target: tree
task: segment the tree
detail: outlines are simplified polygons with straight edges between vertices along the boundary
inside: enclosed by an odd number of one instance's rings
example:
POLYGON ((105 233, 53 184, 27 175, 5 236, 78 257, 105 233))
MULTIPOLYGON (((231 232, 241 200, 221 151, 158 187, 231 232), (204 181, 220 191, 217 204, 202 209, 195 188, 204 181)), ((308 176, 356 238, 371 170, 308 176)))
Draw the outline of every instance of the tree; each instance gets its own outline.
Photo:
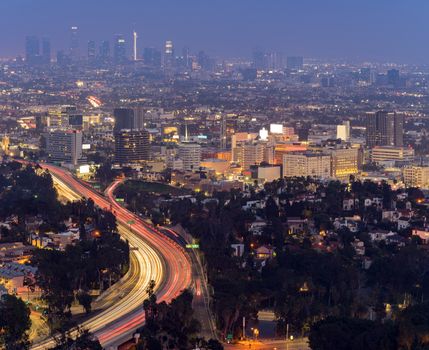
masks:
POLYGON ((406 309, 399 315, 397 320, 398 328, 398 342, 401 349, 411 350, 412 349, 422 349, 429 346, 429 304, 418 304, 420 305, 411 306, 406 309))
POLYGON ((4 295, 0 302, 0 345, 7 350, 23 350, 28 349, 30 345, 27 332, 31 328, 30 314, 30 310, 22 300, 12 295, 4 295))
POLYGON ((57 339, 57 345, 50 350, 71 350, 69 349, 78 350, 101 350, 103 349, 99 341, 87 330, 78 329, 77 334, 75 338, 68 334, 61 338, 62 339, 57 339))
POLYGON ((82 305, 85 310, 85 311, 88 315, 91 311, 91 309, 92 297, 85 291, 80 291, 82 292, 78 293, 77 298, 78 302, 82 305))
POLYGON ((363 349, 368 350, 397 350, 395 328, 390 324, 380 324, 367 320, 340 318, 329 317, 316 323, 311 328, 309 338, 309 345, 312 350, 359 350, 363 349))
POLYGON ((136 349, 155 350, 163 348, 185 350, 190 348, 192 339, 200 330, 199 322, 193 317, 192 302, 192 294, 186 290, 169 304, 164 302, 157 304, 154 292, 155 283, 152 280, 147 290, 148 296, 144 303, 144 307, 146 323, 138 332, 142 335, 136 349))

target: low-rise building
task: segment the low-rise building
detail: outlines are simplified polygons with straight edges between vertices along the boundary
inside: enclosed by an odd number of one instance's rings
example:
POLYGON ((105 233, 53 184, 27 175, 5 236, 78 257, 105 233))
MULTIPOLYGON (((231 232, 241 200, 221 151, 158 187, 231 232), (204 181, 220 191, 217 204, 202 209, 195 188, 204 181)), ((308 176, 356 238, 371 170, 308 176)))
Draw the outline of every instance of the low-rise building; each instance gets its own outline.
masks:
POLYGON ((425 189, 429 189, 429 166, 407 166, 403 168, 403 176, 404 184, 408 187, 419 187, 425 189))

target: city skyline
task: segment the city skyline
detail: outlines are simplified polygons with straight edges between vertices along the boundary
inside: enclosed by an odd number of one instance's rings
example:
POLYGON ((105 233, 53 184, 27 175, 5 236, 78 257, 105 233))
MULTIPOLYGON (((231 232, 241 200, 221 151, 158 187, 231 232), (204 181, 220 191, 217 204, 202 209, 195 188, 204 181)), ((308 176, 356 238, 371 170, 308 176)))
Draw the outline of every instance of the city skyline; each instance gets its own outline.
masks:
POLYGON ((163 47, 165 40, 172 40, 177 48, 188 47, 195 50, 204 50, 211 55, 219 57, 249 57, 254 49, 282 52, 286 54, 325 59, 339 59, 361 61, 384 61, 402 63, 425 63, 429 50, 422 44, 429 33, 429 25, 425 24, 424 11, 429 5, 418 0, 411 1, 420 6, 410 6, 410 2, 380 0, 375 4, 368 0, 343 3, 338 0, 330 0, 322 3, 314 0, 283 2, 266 1, 262 3, 256 0, 244 1, 240 0, 230 3, 222 0, 212 3, 187 0, 177 3, 170 0, 163 0, 161 6, 159 2, 149 1, 141 4, 133 0, 122 1, 120 5, 112 1, 104 2, 102 7, 95 3, 85 3, 80 0, 69 3, 53 4, 46 0, 39 0, 36 5, 28 0, 16 2, 5 0, 0 5, 0 10, 3 16, 0 26, 1 57, 13 57, 24 54, 25 36, 34 35, 51 38, 53 52, 69 47, 71 26, 79 27, 80 50, 85 52, 88 41, 113 40, 115 34, 123 34, 127 43, 128 53, 131 58, 134 29, 138 34, 139 55, 144 47, 163 47), (62 12, 68 16, 59 16, 62 12))

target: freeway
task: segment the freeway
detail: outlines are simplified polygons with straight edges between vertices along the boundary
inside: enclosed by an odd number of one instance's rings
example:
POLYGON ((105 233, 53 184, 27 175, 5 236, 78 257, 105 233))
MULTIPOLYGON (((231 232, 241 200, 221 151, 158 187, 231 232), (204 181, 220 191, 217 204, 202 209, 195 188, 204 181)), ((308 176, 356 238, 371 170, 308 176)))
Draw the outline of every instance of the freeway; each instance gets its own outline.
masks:
MULTIPOLYGON (((124 286, 124 290, 130 290, 126 295, 114 304, 82 324, 81 327, 89 330, 97 336, 103 346, 107 348, 130 336, 136 329, 144 323, 144 313, 142 304, 146 296, 146 288, 151 280, 155 281, 158 300, 168 302, 179 295, 182 290, 189 287, 191 283, 191 261, 182 247, 161 233, 153 227, 142 221, 139 217, 113 202, 76 179, 64 169, 48 164, 40 164, 44 168, 49 170, 57 187, 62 189, 62 195, 73 200, 79 197, 91 198, 97 206, 106 210, 110 210, 117 218, 119 232, 124 239, 128 240, 133 255, 131 259, 137 261, 136 267, 137 283, 132 279, 134 286, 124 286)), ((45 349, 53 345, 53 340, 47 340, 32 347, 32 349, 37 350, 45 349)))

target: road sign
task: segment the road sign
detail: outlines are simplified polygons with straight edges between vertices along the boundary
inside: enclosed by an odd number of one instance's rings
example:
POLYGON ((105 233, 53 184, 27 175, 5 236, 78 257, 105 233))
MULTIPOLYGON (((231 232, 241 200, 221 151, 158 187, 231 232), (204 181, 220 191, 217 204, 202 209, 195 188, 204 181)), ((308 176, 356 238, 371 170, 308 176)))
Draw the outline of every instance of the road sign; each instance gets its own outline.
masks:
POLYGON ((124 202, 124 198, 116 198, 116 200, 115 198, 116 202, 124 202))
POLYGON ((199 249, 199 244, 188 244, 187 243, 186 248, 191 249, 199 249))

